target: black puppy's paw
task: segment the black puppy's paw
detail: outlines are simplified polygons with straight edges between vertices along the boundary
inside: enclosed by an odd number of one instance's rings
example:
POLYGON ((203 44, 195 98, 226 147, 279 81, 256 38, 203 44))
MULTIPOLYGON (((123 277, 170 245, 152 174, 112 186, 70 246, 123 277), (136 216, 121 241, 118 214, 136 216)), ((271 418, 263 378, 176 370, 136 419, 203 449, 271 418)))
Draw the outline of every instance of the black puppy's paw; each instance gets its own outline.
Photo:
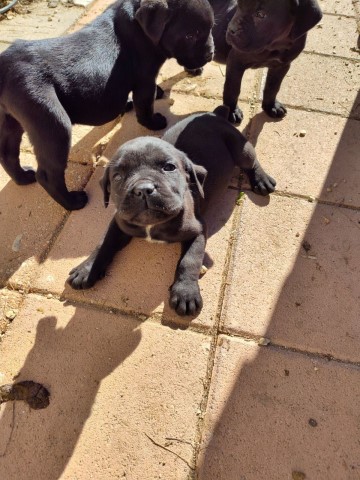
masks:
POLYGON ((230 110, 228 119, 231 123, 235 124, 239 124, 242 122, 243 118, 243 113, 239 107, 237 107, 233 110, 230 110))
POLYGON ((27 185, 36 182, 36 173, 34 169, 32 167, 28 166, 24 166, 14 175, 13 179, 17 185, 27 185))
POLYGON ((62 203, 62 205, 65 209, 70 210, 77 210, 82 209, 86 205, 88 201, 88 197, 85 191, 70 191, 68 197, 65 202, 62 203))
POLYGON ((176 282, 171 286, 170 291, 170 298, 169 302, 171 307, 175 310, 177 314, 182 316, 189 315, 193 316, 201 310, 203 303, 199 287, 198 282, 190 281, 184 281, 182 282, 176 282))
POLYGON ((158 85, 156 85, 156 90, 155 99, 162 99, 164 95, 164 90, 158 85))
POLYGON ((79 265, 71 270, 68 277, 67 282, 74 289, 87 289, 92 287, 97 281, 105 276, 105 271, 99 272, 92 271, 93 263, 94 263, 92 259, 87 259, 79 265))
POLYGON ((249 177, 250 183, 253 191, 258 194, 265 196, 275 191, 276 181, 270 176, 269 176, 261 167, 253 172, 249 177))
POLYGON ((202 67, 195 69, 190 69, 184 68, 185 72, 192 76, 200 76, 203 72, 204 68, 202 67))
POLYGON ((139 123, 151 130, 159 130, 164 129, 167 125, 167 121, 165 117, 161 114, 160 113, 156 113, 149 119, 139 119, 139 123))
POLYGON ((271 117, 274 118, 278 118, 280 119, 286 116, 287 110, 285 106, 276 100, 275 99, 274 103, 268 104, 263 103, 262 106, 263 110, 271 117))

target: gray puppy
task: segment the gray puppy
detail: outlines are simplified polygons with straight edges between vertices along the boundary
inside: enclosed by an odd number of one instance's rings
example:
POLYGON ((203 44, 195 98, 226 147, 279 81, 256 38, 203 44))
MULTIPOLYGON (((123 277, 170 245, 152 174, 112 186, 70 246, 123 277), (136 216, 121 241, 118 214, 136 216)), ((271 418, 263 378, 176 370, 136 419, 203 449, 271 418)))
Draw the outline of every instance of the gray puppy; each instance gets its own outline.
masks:
MULTIPOLYGON (((305 47, 307 32, 317 24, 322 18, 322 13, 317 0, 209 0, 215 14, 215 24, 213 31, 215 46, 215 59, 220 62, 226 62, 226 76, 223 94, 223 103, 230 108, 229 120, 234 123, 240 123, 243 115, 237 104, 241 88, 242 77, 246 69, 252 68, 269 67, 263 97, 262 107, 269 116, 276 118, 283 118, 286 113, 286 108, 276 98, 282 82, 290 67, 291 63, 301 52, 305 47)), ((198 69, 189 73, 197 74, 201 73, 202 69, 198 69)))
POLYGON ((214 113, 195 114, 178 123, 167 132, 162 139, 151 137, 140 137, 125 143, 107 166, 102 182, 106 207, 110 196, 115 205, 116 212, 103 241, 85 261, 71 271, 67 282, 75 289, 89 288, 99 279, 103 277, 116 252, 125 247, 133 237, 141 237, 149 240, 182 243, 182 253, 176 269, 175 279, 170 289, 170 305, 181 315, 194 315, 202 308, 202 302, 198 282, 199 275, 205 252, 207 232, 206 223, 211 204, 217 202, 229 184, 235 166, 241 167, 248 175, 253 190, 263 195, 273 192, 276 182, 264 172, 258 161, 253 147, 240 132, 227 121, 228 107, 218 107, 214 113))

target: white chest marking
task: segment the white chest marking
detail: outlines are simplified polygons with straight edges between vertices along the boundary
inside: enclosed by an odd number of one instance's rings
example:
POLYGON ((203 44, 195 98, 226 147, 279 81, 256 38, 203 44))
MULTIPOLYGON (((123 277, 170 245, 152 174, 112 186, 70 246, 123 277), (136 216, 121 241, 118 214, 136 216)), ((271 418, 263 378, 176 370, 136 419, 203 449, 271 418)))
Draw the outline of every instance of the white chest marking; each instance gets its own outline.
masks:
POLYGON ((149 225, 145 227, 145 229, 146 235, 145 240, 151 243, 166 243, 166 242, 159 240, 154 239, 151 237, 151 233, 150 231, 153 226, 154 225, 149 225))

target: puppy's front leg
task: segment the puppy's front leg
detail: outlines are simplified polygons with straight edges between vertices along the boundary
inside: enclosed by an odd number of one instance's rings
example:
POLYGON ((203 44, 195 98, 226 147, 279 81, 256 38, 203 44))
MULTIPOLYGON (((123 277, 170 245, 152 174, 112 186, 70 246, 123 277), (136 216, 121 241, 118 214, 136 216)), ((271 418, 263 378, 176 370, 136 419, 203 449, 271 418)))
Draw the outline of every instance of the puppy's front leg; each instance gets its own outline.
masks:
POLYGON ((133 100, 138 122, 149 129, 154 130, 160 130, 165 128, 167 124, 166 118, 159 113, 154 113, 154 99, 160 93, 155 82, 151 82, 149 81, 145 82, 133 89, 133 100))
POLYGON ((177 266, 174 283, 170 288, 170 306, 180 315, 193 315, 200 311, 203 304, 198 283, 199 276, 205 252, 206 240, 205 234, 201 233, 193 240, 182 243, 182 251, 180 259, 177 266))
POLYGON ((240 94, 242 78, 246 69, 240 62, 235 51, 231 50, 228 57, 226 67, 226 75, 223 93, 223 103, 230 108, 229 119, 230 122, 236 124, 240 124, 243 118, 243 114, 241 110, 237 105, 239 96, 240 94))
POLYGON ((96 282, 98 280, 104 277, 107 268, 111 262, 116 252, 124 248, 130 241, 132 237, 126 234, 120 229, 115 220, 115 218, 113 218, 109 225, 108 229, 102 243, 98 246, 96 248, 86 260, 70 271, 67 281, 73 289, 86 289, 92 287, 96 282))
POLYGON ((276 97, 280 89, 281 84, 283 80, 290 68, 290 64, 283 64, 282 66, 269 68, 267 75, 264 91, 262 106, 263 110, 271 117, 276 118, 283 118, 287 112, 286 107, 279 102, 276 97))

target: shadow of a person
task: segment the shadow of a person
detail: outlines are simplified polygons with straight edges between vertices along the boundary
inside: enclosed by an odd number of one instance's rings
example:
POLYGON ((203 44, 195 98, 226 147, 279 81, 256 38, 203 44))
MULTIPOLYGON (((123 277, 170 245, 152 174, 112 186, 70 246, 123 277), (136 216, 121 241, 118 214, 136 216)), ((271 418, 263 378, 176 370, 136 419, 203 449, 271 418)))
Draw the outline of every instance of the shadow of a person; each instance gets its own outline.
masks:
MULTIPOLYGON (((142 337, 136 321, 121 317, 121 326, 118 321, 120 317, 102 313, 100 325, 98 311, 78 307, 73 316, 68 315, 69 310, 75 311, 74 307, 67 308, 61 315, 41 318, 37 325, 36 339, 16 380, 35 379, 45 385, 50 392, 50 406, 42 410, 32 410, 23 402, 12 402, 3 404, 0 410, 0 479, 27 480, 34 477, 40 480, 56 480, 60 478, 73 453, 84 426, 90 414, 102 380, 121 364, 137 347, 142 337)), ((57 308, 64 308, 62 304, 57 308)))

